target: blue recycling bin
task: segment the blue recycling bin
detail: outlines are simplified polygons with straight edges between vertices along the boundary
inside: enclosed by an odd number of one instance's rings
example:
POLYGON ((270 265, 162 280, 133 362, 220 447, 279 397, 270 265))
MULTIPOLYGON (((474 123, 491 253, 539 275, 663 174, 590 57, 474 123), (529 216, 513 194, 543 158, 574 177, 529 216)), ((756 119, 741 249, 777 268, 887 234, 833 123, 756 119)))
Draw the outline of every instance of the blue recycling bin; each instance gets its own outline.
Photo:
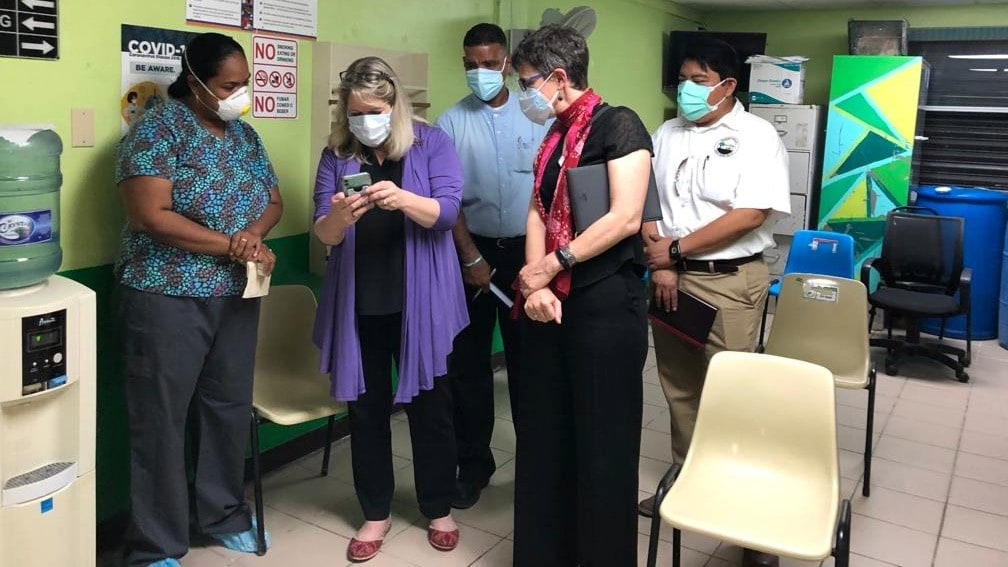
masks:
MULTIPOLYGON (((1002 268, 1006 226, 1008 219, 1008 193, 978 188, 924 186, 917 189, 916 205, 933 209, 941 216, 960 217, 964 219, 964 266, 972 269, 971 302, 972 328, 971 339, 978 340, 998 338, 999 294, 1001 290, 1002 268)), ((945 336, 960 339, 966 339, 966 319, 964 315, 946 320, 945 336)), ((941 319, 928 319, 921 322, 921 330, 926 333, 937 335, 941 328, 941 319)))

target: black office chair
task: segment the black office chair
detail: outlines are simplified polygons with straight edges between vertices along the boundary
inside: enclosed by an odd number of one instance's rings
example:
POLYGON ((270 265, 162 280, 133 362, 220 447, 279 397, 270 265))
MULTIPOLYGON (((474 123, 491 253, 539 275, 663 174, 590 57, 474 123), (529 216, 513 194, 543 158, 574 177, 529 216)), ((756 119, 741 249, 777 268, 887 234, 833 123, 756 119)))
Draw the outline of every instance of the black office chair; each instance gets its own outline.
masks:
POLYGON ((970 286, 972 269, 963 267, 964 222, 963 218, 938 216, 934 210, 920 207, 901 207, 890 212, 887 217, 881 257, 870 258, 862 264, 861 279, 868 288, 873 267, 882 277, 878 289, 869 295, 870 310, 869 327, 873 324, 876 308, 886 310, 887 339, 871 339, 870 345, 886 348, 885 372, 890 375, 897 374, 900 360, 909 356, 924 356, 938 361, 953 369, 959 382, 967 382, 969 378, 965 370, 971 363, 971 343, 970 286), (966 350, 942 343, 921 344, 920 340, 919 319, 942 318, 939 339, 943 339, 946 319, 966 314, 966 350), (892 318, 897 315, 904 319, 906 330, 904 339, 893 339, 892 318))

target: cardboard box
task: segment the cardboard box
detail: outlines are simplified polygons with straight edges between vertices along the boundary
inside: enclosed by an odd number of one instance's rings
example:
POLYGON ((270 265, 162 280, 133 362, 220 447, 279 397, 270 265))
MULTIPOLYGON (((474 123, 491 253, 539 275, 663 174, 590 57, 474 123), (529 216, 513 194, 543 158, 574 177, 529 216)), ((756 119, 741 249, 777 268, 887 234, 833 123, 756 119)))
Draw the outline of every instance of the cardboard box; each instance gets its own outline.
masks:
POLYGON ((750 102, 762 104, 803 104, 805 73, 805 61, 780 61, 778 62, 751 62, 750 85, 750 102))

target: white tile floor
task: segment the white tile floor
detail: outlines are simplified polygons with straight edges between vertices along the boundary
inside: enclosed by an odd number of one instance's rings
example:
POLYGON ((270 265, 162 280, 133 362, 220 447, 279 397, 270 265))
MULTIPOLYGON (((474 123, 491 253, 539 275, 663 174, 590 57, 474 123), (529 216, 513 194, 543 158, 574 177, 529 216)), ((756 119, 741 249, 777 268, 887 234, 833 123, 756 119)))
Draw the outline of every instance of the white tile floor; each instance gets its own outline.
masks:
MULTIPOLYGON (((957 383, 948 369, 926 361, 904 363, 899 377, 879 373, 875 426, 876 437, 871 498, 860 496, 866 399, 865 391, 837 390, 843 493, 853 502, 852 566, 867 567, 891 565, 957 567, 1008 566, 1008 353, 994 341, 975 342, 970 384, 957 383)), ((265 482, 266 519, 274 545, 264 558, 232 553, 215 546, 195 546, 181 562, 186 567, 277 565, 307 567, 345 565, 345 547, 362 519, 351 482, 349 443, 344 439, 334 446, 330 476, 319 478, 320 453, 316 453, 269 475, 265 482)), ((461 546, 451 554, 434 551, 425 541, 425 522, 416 510, 408 430, 404 415, 393 418, 393 440, 397 480, 392 529, 379 556, 367 564, 374 567, 437 566, 508 567, 512 562, 512 499, 515 443, 504 373, 497 373, 497 420, 492 445, 499 468, 476 507, 455 513, 461 529, 461 546)), ((650 494, 669 465, 669 413, 658 382, 652 349, 645 369, 645 399, 640 466, 641 498, 650 494)), ((740 563, 741 549, 703 537, 685 534, 684 566, 726 567, 740 563)), ((646 555, 648 523, 642 519, 639 526, 640 565, 646 555)), ((662 541, 659 557, 668 564, 672 544, 662 541)), ((784 560, 781 565, 813 565, 784 560)), ((671 530, 665 529, 662 537, 671 540, 671 530)))

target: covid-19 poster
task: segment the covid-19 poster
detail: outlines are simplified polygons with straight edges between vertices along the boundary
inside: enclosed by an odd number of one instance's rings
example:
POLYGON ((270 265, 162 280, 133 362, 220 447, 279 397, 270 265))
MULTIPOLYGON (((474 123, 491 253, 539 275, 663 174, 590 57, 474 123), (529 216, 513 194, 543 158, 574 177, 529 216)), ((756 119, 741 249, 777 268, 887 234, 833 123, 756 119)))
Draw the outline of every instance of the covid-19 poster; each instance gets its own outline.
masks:
POLYGON ((167 89, 181 71, 183 51, 186 45, 197 33, 123 24, 121 28, 121 82, 120 113, 121 133, 125 134, 129 129, 145 112, 167 99, 167 89))

